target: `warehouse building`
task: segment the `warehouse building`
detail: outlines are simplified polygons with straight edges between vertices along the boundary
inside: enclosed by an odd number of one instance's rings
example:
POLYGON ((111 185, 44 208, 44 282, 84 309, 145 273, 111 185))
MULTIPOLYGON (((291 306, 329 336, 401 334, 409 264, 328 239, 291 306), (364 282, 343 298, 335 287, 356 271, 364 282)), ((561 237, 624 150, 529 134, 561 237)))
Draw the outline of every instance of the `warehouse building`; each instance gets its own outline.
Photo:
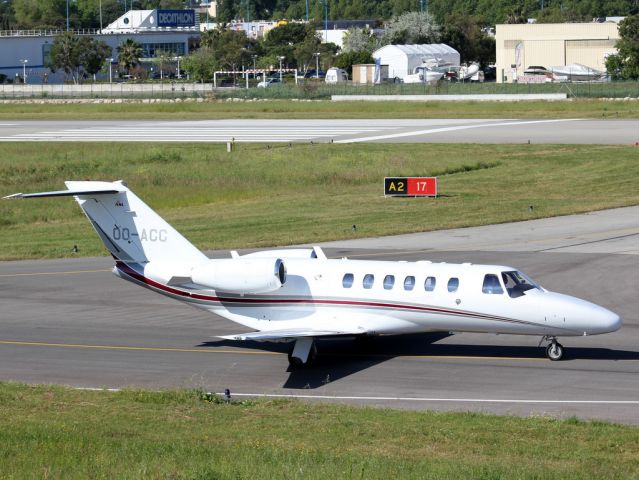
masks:
POLYGON ((497 82, 511 82, 526 79, 525 71, 531 66, 548 68, 575 65, 581 65, 593 70, 605 72, 605 62, 608 55, 616 53, 615 44, 619 38, 618 25, 614 20, 605 22, 549 24, 505 24, 496 26, 496 70, 497 82))
MULTIPOLYGON (((117 47, 129 38, 142 45, 143 53, 142 62, 150 62, 160 51, 169 53, 177 58, 188 54, 192 46, 199 43, 200 34, 198 19, 194 10, 130 10, 104 29, 92 31, 86 30, 74 32, 79 35, 87 35, 104 42, 112 48, 111 68, 108 63, 98 77, 108 80, 110 72, 113 77, 118 62, 117 47)), ((0 79, 4 78, 4 82, 11 81, 21 82, 24 75, 28 84, 61 83, 65 81, 65 73, 60 71, 53 73, 46 67, 55 38, 62 31, 41 30, 19 31, 0 31, 0 79)))

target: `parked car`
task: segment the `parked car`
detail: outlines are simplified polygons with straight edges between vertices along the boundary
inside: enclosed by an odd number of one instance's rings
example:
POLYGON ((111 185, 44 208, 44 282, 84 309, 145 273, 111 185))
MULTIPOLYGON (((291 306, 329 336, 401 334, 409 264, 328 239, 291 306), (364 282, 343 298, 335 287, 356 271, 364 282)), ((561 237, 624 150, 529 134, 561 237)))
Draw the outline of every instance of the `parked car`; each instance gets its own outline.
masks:
POLYGON ((303 78, 309 79, 312 78, 325 78, 326 74, 327 73, 320 69, 317 73, 315 69, 311 69, 313 70, 308 70, 304 73, 303 78))
POLYGON ((271 77, 264 80, 258 83, 257 86, 259 88, 266 88, 272 85, 277 85, 281 84, 279 76, 275 77, 271 77))

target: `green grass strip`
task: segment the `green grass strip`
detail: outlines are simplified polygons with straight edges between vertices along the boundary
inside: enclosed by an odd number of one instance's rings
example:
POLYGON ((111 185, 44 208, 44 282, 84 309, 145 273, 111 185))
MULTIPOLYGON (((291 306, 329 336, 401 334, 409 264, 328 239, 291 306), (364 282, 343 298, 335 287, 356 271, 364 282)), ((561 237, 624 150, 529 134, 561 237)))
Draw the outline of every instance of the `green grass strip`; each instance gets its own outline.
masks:
POLYGON ((596 421, 562 420, 539 416, 522 418, 471 413, 418 412, 287 401, 236 401, 228 404, 194 389, 157 392, 130 390, 118 392, 79 391, 55 386, 28 386, 10 383, 0 383, 0 465, 2 478, 185 479, 247 479, 264 478, 319 479, 333 478, 380 479, 619 479, 636 478, 639 474, 639 428, 596 421))
POLYGON ((150 119, 180 120, 189 119, 226 119, 233 118, 256 119, 315 119, 389 118, 425 119, 434 118, 639 118, 639 101, 576 99, 571 101, 481 102, 474 101, 454 102, 412 102, 396 101, 374 102, 332 102, 327 100, 315 101, 271 100, 261 101, 211 101, 200 103, 166 103, 80 104, 22 103, 0 104, 0 120, 56 119, 76 120, 87 119, 95 120, 150 119))
MULTIPOLYGON (((261 247, 385 235, 524 220, 639 204, 639 148, 630 146, 546 145, 359 144, 355 145, 240 145, 231 153, 226 153, 224 145, 209 144, 65 143, 3 143, 0 159, 0 194, 64 189, 64 180, 75 179, 113 180, 124 179, 135 192, 201 249, 261 247), (439 176, 440 198, 383 198, 383 176, 439 176)), ((72 198, 0 201, 0 259, 51 258, 78 255, 101 255, 106 252, 72 198), (79 245, 79 254, 71 254, 72 245, 79 245)))

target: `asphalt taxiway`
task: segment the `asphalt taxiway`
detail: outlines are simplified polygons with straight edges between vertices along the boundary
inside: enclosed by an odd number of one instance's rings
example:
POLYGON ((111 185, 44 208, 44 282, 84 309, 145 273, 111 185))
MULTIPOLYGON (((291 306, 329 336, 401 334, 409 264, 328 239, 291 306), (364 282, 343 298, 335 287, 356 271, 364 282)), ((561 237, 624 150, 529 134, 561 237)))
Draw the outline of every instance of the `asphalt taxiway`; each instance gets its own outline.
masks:
POLYGON ((109 273, 112 263, 107 257, 0 263, 0 379, 36 383, 57 383, 88 388, 140 386, 149 388, 194 387, 217 392, 229 387, 233 395, 283 395, 327 401, 338 401, 406 408, 494 412, 498 414, 576 416, 639 424, 639 297, 635 294, 639 278, 639 251, 636 247, 638 207, 582 215, 485 227, 386 238, 326 243, 327 254, 336 257, 490 263, 510 265, 524 270, 548 289, 582 297, 621 314, 625 324, 617 333, 583 338, 562 338, 567 358, 560 362, 549 362, 535 337, 457 333, 374 338, 367 341, 335 340, 320 342, 318 362, 307 369, 289 369, 285 345, 231 342, 214 337, 244 331, 243 327, 126 283, 109 273))
POLYGON ((622 144, 633 145, 639 141, 639 120, 593 119, 364 119, 305 119, 291 120, 269 119, 225 119, 221 120, 155 121, 103 121, 95 120, 73 121, 0 121, 0 141, 49 141, 70 142, 89 141, 209 143, 234 141, 269 143, 284 142, 347 143, 372 142, 453 143, 589 144, 622 144))

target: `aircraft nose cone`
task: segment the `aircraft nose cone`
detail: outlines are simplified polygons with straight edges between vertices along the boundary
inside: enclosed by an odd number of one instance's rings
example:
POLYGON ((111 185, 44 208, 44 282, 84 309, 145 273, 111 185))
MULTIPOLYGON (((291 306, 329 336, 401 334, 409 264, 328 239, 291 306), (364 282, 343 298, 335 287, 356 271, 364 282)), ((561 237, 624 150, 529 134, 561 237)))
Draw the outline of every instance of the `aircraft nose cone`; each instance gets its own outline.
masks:
POLYGON ((605 318, 602 319, 602 325, 605 326, 605 332, 613 332, 619 329, 622 325, 622 321, 620 316, 611 311, 607 311, 607 314, 604 315, 605 318))
POLYGON ((616 331, 621 327, 622 323, 620 316, 613 312, 599 306, 598 312, 594 316, 592 324, 592 333, 595 334, 608 333, 616 331))

